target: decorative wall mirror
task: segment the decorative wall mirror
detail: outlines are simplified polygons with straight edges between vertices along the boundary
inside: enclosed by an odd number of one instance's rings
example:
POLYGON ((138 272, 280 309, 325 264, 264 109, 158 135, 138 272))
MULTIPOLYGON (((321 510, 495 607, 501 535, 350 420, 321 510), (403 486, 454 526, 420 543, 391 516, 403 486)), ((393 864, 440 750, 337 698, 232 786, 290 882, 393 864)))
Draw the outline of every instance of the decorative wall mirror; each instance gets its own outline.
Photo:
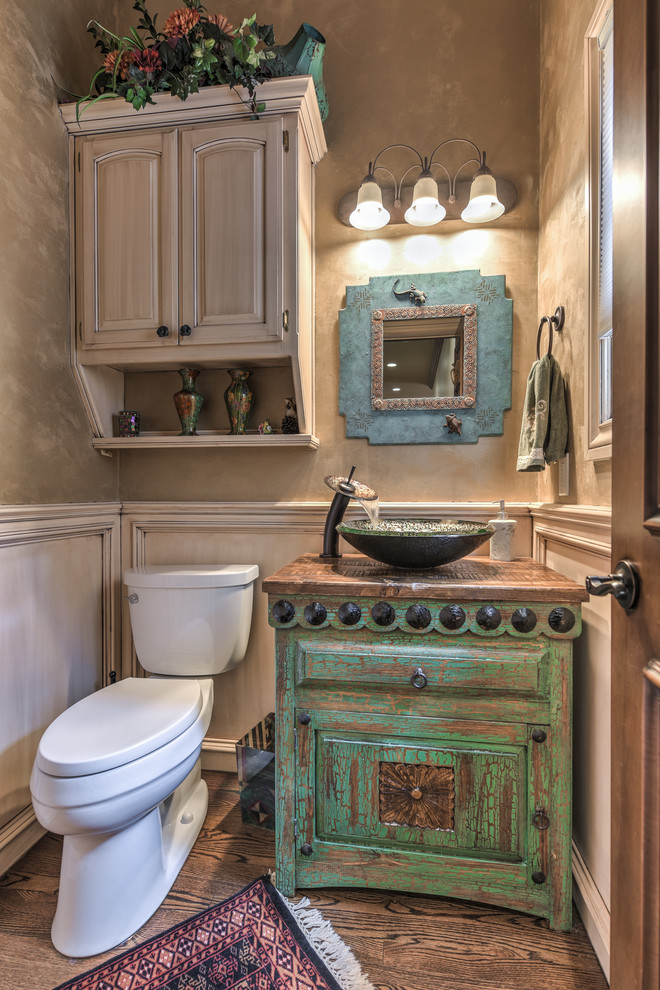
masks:
POLYGON ((443 443, 476 442, 481 435, 501 435, 503 412, 511 403, 512 300, 505 298, 505 276, 483 276, 476 270, 457 272, 373 277, 367 286, 346 286, 346 308, 340 312, 340 413, 346 417, 346 437, 362 437, 375 444, 443 443))

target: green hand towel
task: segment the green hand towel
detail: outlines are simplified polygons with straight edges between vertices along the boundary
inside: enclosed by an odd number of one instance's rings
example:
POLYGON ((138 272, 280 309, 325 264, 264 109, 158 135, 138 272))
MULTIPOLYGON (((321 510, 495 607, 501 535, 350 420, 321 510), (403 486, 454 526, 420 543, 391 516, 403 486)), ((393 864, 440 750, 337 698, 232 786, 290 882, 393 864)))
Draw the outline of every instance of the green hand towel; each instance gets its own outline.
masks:
POLYGON ((527 383, 517 462, 517 471, 542 471, 549 464, 564 456, 566 452, 568 433, 568 422, 564 382, 559 365, 554 356, 546 354, 532 365, 527 383))

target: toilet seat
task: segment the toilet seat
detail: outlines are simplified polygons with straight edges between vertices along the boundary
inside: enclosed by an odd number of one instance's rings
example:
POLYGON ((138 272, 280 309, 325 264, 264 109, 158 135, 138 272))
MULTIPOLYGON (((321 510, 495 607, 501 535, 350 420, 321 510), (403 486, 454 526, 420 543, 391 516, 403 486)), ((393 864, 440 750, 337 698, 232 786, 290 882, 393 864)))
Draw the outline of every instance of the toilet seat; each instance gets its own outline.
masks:
POLYGON ((121 767, 162 748, 186 731, 201 714, 203 699, 200 683, 195 679, 150 677, 146 678, 127 678, 82 699, 60 715, 44 733, 37 752, 36 765, 45 773, 55 777, 75 777, 91 775, 121 767), (84 739, 84 752, 80 747, 84 739))

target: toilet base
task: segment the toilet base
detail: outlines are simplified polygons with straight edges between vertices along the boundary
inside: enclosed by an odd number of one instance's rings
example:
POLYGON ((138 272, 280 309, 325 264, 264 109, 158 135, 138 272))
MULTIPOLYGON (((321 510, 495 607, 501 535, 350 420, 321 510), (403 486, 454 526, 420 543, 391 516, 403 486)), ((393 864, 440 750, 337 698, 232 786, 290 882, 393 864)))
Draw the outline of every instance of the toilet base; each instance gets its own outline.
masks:
POLYGON ((64 837, 58 903, 51 931, 53 945, 64 956, 81 957, 99 954, 118 945, 137 931, 159 907, 172 886, 200 831, 208 807, 208 789, 201 776, 201 758, 198 758, 192 769, 172 795, 141 818, 119 831, 97 835, 68 835, 64 837))

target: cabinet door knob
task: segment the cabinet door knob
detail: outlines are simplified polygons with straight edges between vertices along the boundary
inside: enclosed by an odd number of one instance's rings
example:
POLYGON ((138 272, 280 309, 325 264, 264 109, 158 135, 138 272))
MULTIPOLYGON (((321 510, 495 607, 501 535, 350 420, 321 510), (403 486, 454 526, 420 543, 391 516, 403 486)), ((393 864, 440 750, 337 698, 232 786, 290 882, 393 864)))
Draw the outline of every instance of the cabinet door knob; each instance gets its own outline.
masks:
POLYGON ((418 689, 422 689, 427 686, 428 680, 421 667, 417 667, 413 673, 410 679, 412 685, 418 689))
POLYGON ((179 329, 179 336, 186 337, 191 335, 192 331, 190 326, 184 323, 179 329))
POLYGON ((163 338, 169 336, 169 329, 166 325, 162 325, 157 328, 156 332, 158 337, 163 338))
POLYGON ((308 843, 304 843, 301 847, 300 851, 304 856, 309 856, 313 854, 313 847, 308 843))

